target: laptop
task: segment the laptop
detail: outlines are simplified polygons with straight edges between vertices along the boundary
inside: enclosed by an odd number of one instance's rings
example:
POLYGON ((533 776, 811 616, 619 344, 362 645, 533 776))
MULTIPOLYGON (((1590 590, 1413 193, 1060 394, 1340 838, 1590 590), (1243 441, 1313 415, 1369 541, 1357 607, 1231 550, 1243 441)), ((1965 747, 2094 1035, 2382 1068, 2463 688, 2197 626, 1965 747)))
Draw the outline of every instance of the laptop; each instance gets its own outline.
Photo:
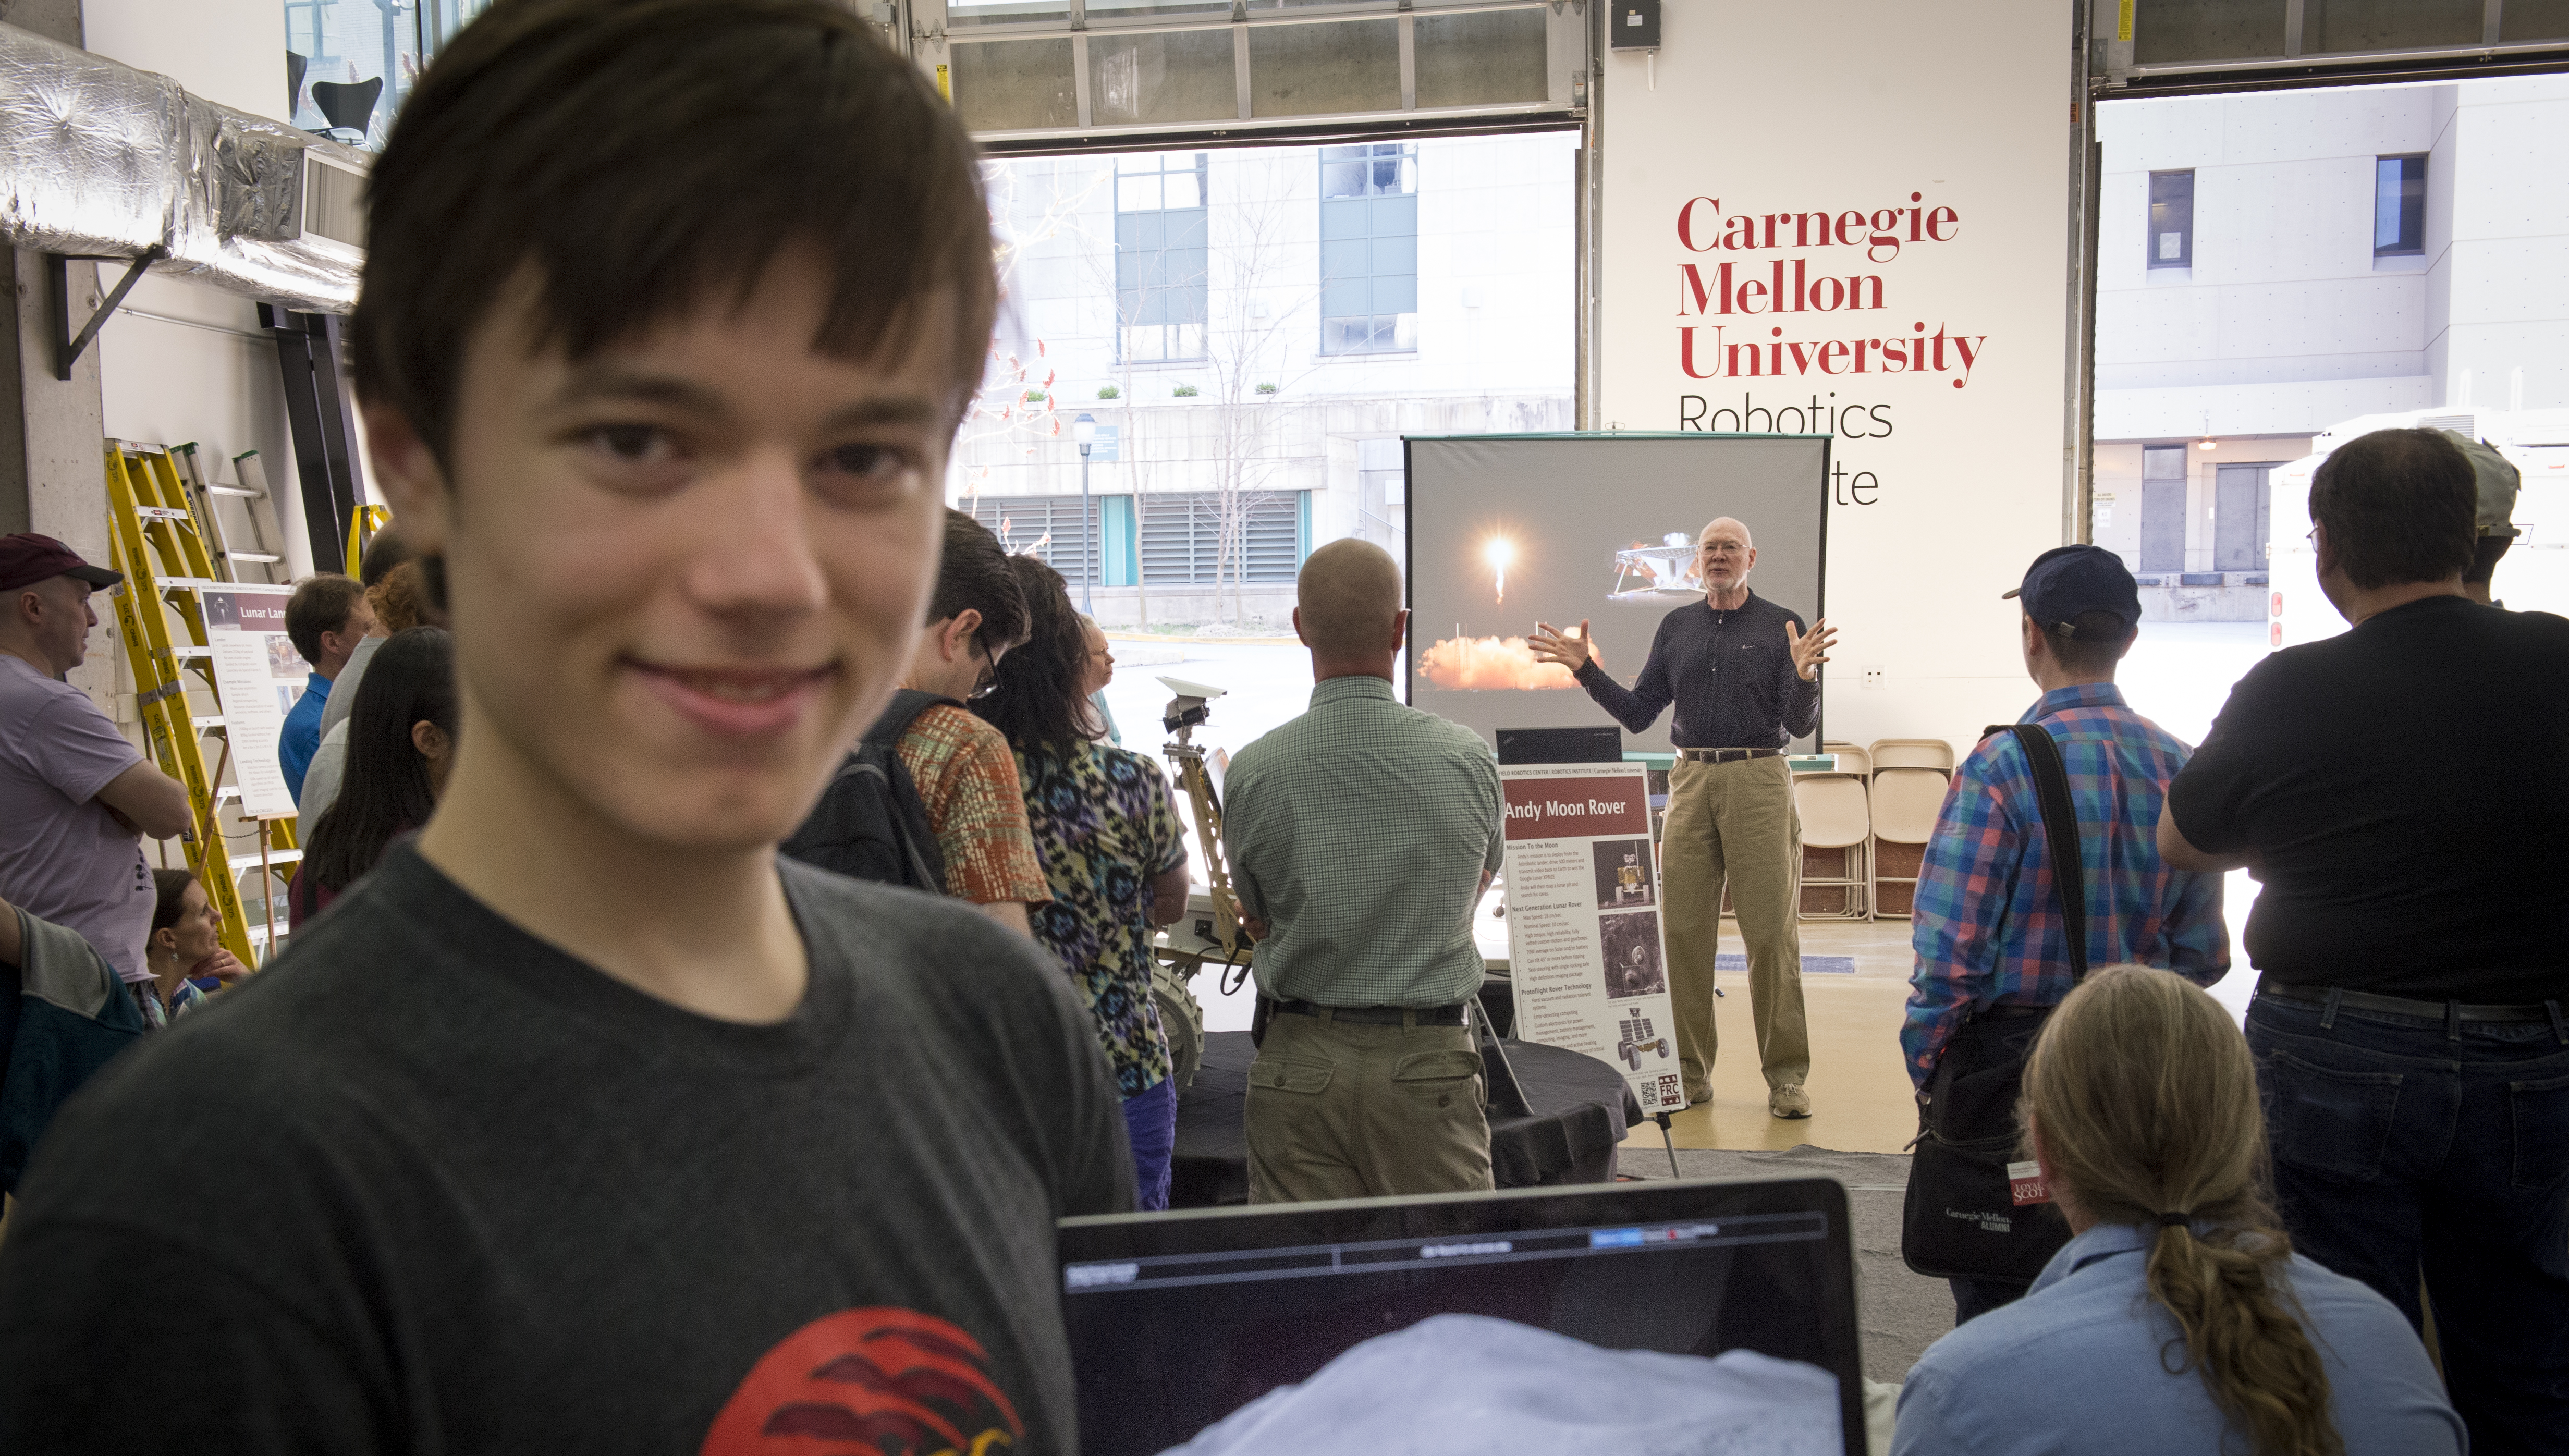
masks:
POLYGON ((1623 763, 1624 753, 1621 729, 1614 724, 1595 726, 1527 728, 1503 728, 1496 731, 1497 760, 1503 766, 1564 763, 1623 763))
POLYGON ((1242 1453, 1404 1448, 1404 1421, 1435 1434, 1434 1449, 1541 1449, 1547 1420, 1575 1437, 1557 1449, 1615 1450, 1617 1433, 1664 1420, 1675 1430, 1736 1430, 1743 1451, 1863 1456, 1865 1447, 1853 1253, 1845 1190, 1832 1179, 1661 1182, 1063 1219, 1057 1229, 1083 1450, 1090 1456, 1157 1456, 1214 1430, 1197 1449, 1242 1453))

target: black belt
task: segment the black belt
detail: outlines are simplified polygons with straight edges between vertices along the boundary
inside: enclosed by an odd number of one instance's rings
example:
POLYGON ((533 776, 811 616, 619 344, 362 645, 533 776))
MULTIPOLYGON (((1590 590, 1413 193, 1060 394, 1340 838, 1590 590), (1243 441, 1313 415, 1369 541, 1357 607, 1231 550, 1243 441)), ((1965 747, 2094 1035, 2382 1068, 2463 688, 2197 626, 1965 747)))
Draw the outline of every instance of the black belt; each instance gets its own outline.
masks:
POLYGON ((1972 1014, 1973 1019, 2011 1019, 2046 1015, 2055 1009, 2057 1005, 2028 1005, 2009 1003, 1994 1003, 1975 1010, 1972 1014))
POLYGON ((1298 1000, 1275 1001, 1276 1009, 1288 1013, 1360 1024, 1393 1025, 1413 1024, 1420 1025, 1457 1026, 1465 1024, 1467 1003, 1421 1008, 1406 1008, 1390 1006, 1324 1007, 1298 1000))
POLYGON ((1732 748, 1710 749, 1680 748, 1674 751, 1684 760, 1705 763, 1715 763, 1750 760, 1780 756, 1782 750, 1755 748, 1732 748))
POLYGON ((2285 985, 2262 977, 2255 993, 2315 1009, 2366 1010, 2429 1020, 2492 1023, 2558 1022, 2561 1014, 2558 1002, 2522 1004, 2480 1004, 2418 1000, 2335 987, 2285 985))

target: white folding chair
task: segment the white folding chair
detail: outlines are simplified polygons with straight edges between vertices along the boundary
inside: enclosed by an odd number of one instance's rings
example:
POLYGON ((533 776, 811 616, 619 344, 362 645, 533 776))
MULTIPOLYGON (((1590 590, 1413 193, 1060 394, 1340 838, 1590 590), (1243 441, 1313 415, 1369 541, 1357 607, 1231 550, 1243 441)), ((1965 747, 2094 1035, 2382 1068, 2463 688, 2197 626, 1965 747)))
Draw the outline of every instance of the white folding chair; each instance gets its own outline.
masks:
POLYGON ((1870 805, 1873 847, 1871 855, 1871 907, 1876 917, 1910 917, 1924 846, 1930 841, 1947 791, 1947 774, 1931 768, 1893 767, 1877 769, 1871 781, 1870 805))
POLYGON ((1860 775, 1840 772, 1799 775, 1794 782, 1796 806, 1800 819, 1806 868, 1810 851, 1838 851, 1841 869, 1838 875, 1815 877, 1806 872, 1801 881, 1802 903, 1798 908, 1801 919, 1869 918, 1871 914, 1870 854, 1870 817, 1866 779, 1860 775), (1809 909, 1810 891, 1837 889, 1838 909, 1816 910, 1809 909))
POLYGON ((1877 774, 1889 768, 1909 768, 1928 769, 1950 774, 1956 763, 1951 743, 1942 739, 1887 738, 1874 741, 1870 750, 1872 768, 1877 774))

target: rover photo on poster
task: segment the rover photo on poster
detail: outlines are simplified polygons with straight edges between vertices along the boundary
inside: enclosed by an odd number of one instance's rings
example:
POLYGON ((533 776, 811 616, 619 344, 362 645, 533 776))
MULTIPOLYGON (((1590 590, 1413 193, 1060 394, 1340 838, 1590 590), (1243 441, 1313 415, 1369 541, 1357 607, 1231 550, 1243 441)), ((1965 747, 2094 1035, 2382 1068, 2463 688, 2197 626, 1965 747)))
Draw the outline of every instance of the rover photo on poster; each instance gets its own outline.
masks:
MULTIPOLYGON (((1611 722, 1564 667, 1537 660, 1529 641, 1538 620, 1570 631, 1588 620, 1596 656, 1607 672, 1628 683, 1642 670, 1661 617, 1703 596, 1694 568, 1694 541, 1709 520, 1729 516, 1748 526, 1757 556, 1747 582, 1751 590, 1815 622, 1821 613, 1828 443, 1826 437, 1589 434, 1417 438, 1406 441, 1410 627, 1408 701, 1494 738, 1498 728, 1567 726, 1611 722)), ((1628 748, 1665 751, 1669 744, 1665 714, 1645 732, 1626 736, 1628 748)))
POLYGON ((1655 904, 1653 859, 1651 843, 1646 839, 1602 841, 1592 847, 1599 909, 1611 910, 1646 907, 1655 904))

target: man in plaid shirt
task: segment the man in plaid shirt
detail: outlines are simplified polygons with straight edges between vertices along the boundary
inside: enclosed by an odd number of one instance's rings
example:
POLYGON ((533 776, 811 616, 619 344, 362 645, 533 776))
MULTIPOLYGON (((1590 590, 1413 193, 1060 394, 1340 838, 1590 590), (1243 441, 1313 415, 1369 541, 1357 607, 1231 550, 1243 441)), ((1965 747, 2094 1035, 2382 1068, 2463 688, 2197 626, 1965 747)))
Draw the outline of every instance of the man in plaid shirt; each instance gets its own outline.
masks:
MULTIPOLYGON (((2140 619, 2136 583, 2115 552, 2076 545, 2041 553, 2009 597, 2020 599, 2023 661, 2043 695, 2020 721, 2040 723, 2058 744, 2080 833, 2089 965, 2096 967, 2129 962, 2168 967, 2205 986, 2219 979, 2230 964, 2220 876, 2172 870, 2156 853, 2156 831, 2165 790, 2192 750, 2126 705, 2112 679, 2140 619)), ((1901 1043, 1912 1082, 1925 1089, 1950 1038, 1971 1017, 2021 1015, 2059 1003, 2072 985, 2047 840, 2027 759, 2013 733, 1989 737, 1958 767, 1926 853, 1914 900, 1915 970, 1901 1043)), ((2024 1287, 2005 1280, 1954 1279, 1959 1322, 2018 1296, 2024 1287)))

